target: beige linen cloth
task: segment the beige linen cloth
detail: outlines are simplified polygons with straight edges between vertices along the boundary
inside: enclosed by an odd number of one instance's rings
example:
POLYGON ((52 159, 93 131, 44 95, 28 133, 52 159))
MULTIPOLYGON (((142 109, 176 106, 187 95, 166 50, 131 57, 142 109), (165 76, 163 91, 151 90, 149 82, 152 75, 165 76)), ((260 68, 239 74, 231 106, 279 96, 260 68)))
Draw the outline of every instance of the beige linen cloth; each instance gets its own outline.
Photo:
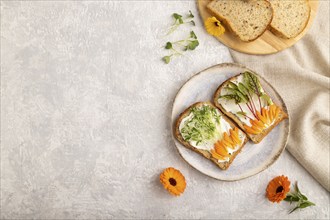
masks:
POLYGON ((329 151, 330 145, 329 134, 330 130, 329 109, 329 77, 330 73, 329 60, 329 1, 324 1, 320 0, 317 15, 311 28, 305 36, 297 43, 292 47, 276 54, 263 56, 248 55, 231 50, 234 61, 242 64, 266 77, 271 84, 275 87, 282 97, 287 105, 291 121, 290 126, 290 134, 287 147, 289 151, 306 170, 323 186, 330 192, 329 151))

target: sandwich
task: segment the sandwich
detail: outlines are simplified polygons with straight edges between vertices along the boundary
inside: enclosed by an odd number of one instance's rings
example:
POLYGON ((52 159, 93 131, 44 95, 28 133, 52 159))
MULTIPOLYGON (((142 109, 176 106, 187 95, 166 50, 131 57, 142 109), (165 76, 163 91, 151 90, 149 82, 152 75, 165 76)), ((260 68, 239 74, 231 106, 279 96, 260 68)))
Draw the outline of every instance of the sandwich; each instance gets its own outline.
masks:
POLYGON ((248 140, 246 134, 240 129, 217 108, 211 102, 197 102, 189 107, 181 113, 176 122, 174 128, 174 135, 178 141, 188 148, 202 155, 213 162, 222 169, 226 170, 243 147, 248 140))
POLYGON ((238 125, 254 143, 258 143, 275 127, 284 119, 288 118, 287 114, 280 106, 273 102, 271 98, 263 88, 260 82, 258 75, 250 71, 246 71, 227 80, 219 86, 213 97, 216 108, 217 106, 221 111, 238 125))

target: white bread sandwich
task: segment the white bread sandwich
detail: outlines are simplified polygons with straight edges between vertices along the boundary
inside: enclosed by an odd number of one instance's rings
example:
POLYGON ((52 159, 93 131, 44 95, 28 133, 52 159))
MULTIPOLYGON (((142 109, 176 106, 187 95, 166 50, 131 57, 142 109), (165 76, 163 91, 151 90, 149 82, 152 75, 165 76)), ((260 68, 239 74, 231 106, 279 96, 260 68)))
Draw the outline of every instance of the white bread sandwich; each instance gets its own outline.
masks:
POLYGON ((227 28, 228 28, 243 41, 247 42, 252 41, 256 39, 264 33, 267 29, 272 20, 273 16, 273 10, 270 4, 267 0, 214 0, 207 5, 208 10, 221 21, 224 23, 227 28))
POLYGON ((300 34, 305 28, 308 22, 310 15, 311 8, 307 0, 269 0, 274 11, 273 19, 270 25, 270 31, 276 35, 283 38, 289 38, 287 39, 293 38, 300 34))
POLYGON ((267 93, 266 93, 261 85, 257 74, 247 71, 227 80, 219 86, 214 95, 214 103, 222 112, 235 122, 247 135, 254 143, 258 143, 280 122, 288 117, 286 113, 282 110, 280 106, 275 104, 267 93))
POLYGON ((219 167, 224 170, 228 168, 247 141, 249 141, 245 133, 237 127, 217 108, 211 102, 199 102, 192 105, 182 112, 178 118, 174 127, 174 135, 180 143, 181 143, 186 147, 202 155, 213 162, 219 167))

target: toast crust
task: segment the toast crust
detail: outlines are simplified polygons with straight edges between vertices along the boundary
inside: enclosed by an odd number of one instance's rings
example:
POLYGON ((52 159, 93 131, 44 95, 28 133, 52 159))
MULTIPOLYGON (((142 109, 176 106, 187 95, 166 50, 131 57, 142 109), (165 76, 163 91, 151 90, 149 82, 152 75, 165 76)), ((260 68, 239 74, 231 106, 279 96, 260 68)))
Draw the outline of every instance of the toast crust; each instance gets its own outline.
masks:
POLYGON ((241 41, 246 42, 250 42, 254 41, 264 34, 268 29, 269 28, 274 16, 274 12, 273 8, 272 8, 270 3, 266 0, 263 1, 267 3, 272 12, 272 15, 270 20, 264 29, 259 35, 254 38, 248 40, 244 40, 240 38, 239 34, 234 30, 232 28, 232 23, 219 13, 211 8, 207 5, 207 8, 211 14, 212 14, 218 19, 222 22, 224 23, 224 24, 230 31, 232 33, 240 39, 241 41))
MULTIPOLYGON (((186 110, 181 113, 177 119, 173 129, 174 135, 178 141, 182 144, 187 148, 192 150, 202 155, 213 162, 215 164, 220 168, 224 170, 228 169, 230 165, 238 154, 239 154, 244 146, 248 140, 248 138, 245 138, 244 142, 240 145, 239 149, 232 154, 229 160, 230 161, 222 162, 218 162, 218 160, 212 157, 211 153, 209 151, 196 148, 193 146, 188 142, 184 140, 179 129, 180 124, 182 120, 190 114, 190 110, 194 107, 198 107, 206 104, 215 108, 218 110, 211 102, 197 102, 188 107, 186 110)), ((221 116, 224 120, 230 124, 231 128, 237 127, 229 118, 220 111, 221 116)), ((245 134, 241 129, 238 130, 240 130, 245 134)))
MULTIPOLYGON (((286 39, 289 39, 297 37, 298 35, 304 31, 307 26, 310 19, 311 13, 311 7, 308 0, 305 0, 305 1, 308 6, 309 10, 308 17, 305 22, 304 26, 301 30, 301 31, 290 37, 286 35, 278 29, 270 24, 268 29, 274 34, 279 37, 286 39)), ((269 1, 271 0, 267 0, 269 1)))
MULTIPOLYGON (((260 133, 256 135, 248 133, 244 127, 244 123, 234 114, 225 110, 225 108, 219 103, 218 102, 218 98, 220 95, 222 90, 228 83, 230 81, 237 79, 237 77, 241 75, 241 73, 239 74, 234 76, 228 79, 219 86, 213 96, 213 100, 215 104, 215 106, 219 108, 222 112, 237 124, 240 129, 244 131, 244 132, 248 137, 251 140, 255 143, 260 143, 265 136, 282 121, 287 118, 288 118, 288 115, 283 111, 282 106, 279 115, 276 120, 272 125, 265 129, 260 133)), ((259 78, 261 77, 257 74, 251 71, 254 74, 259 78)))

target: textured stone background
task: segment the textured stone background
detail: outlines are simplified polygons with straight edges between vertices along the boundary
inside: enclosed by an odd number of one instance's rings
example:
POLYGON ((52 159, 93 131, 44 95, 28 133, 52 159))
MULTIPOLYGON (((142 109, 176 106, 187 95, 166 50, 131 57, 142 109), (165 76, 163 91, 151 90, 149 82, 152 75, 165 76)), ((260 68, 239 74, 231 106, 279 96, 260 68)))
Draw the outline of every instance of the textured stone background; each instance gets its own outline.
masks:
POLYGON ((199 16, 195 19, 197 26, 192 28, 200 39, 200 47, 177 59, 167 66, 159 59, 167 53, 162 47, 166 41, 184 37, 192 27, 188 26, 179 29, 176 34, 165 37, 164 32, 172 21, 170 16, 173 12, 186 13, 190 8, 196 16, 195 1, 115 1, 111 2, 53 1, 1 1, 1 219, 23 219, 122 218, 266 218, 272 219, 285 218, 329 218, 329 195, 297 162, 289 153, 285 152, 273 166, 256 176, 237 182, 221 182, 205 176, 187 165, 178 154, 171 138, 170 122, 171 104, 180 86, 195 73, 214 64, 231 61, 228 50, 203 30, 199 16), (298 180, 302 190, 317 206, 288 215, 289 204, 272 204, 265 199, 264 192, 269 180, 284 173, 293 181, 298 180), (181 169, 187 180, 187 189, 181 197, 173 198, 161 186, 158 179, 160 172, 169 165, 181 169))

